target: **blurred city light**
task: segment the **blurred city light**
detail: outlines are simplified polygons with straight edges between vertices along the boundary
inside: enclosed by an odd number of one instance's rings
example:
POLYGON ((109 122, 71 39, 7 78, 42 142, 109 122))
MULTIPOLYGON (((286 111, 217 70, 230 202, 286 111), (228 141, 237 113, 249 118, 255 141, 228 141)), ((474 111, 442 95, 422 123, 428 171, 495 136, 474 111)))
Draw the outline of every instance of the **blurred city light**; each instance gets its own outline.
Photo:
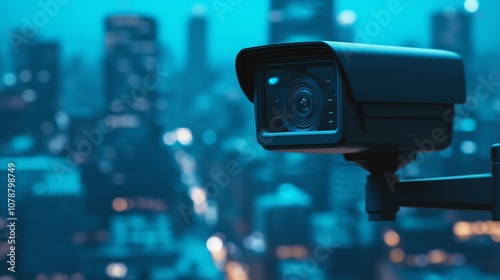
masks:
POLYGON ((481 235, 486 233, 487 231, 487 224, 480 221, 479 221, 472 223, 472 232, 477 235, 481 235))
POLYGON ((223 248, 223 243, 221 239, 217 236, 213 236, 209 238, 206 243, 207 248, 211 253, 215 253, 221 251, 223 248))
POLYGON ((479 7, 479 2, 476 0, 466 0, 464 4, 464 7, 467 12, 473 13, 477 11, 479 7))
POLYGON ((341 25, 352 25, 356 21, 357 17, 356 13, 354 11, 350 10, 345 10, 343 11, 337 15, 337 22, 341 25))
POLYGON ((247 249, 252 250, 258 253, 261 253, 265 251, 266 247, 262 233, 258 232, 255 232, 248 236, 243 240, 243 244, 247 249))
POLYGON ((190 191, 190 196, 194 203, 198 205, 206 202, 206 191, 203 189, 199 187, 192 187, 190 191))
POLYGON ((397 246, 399 243, 400 239, 398 234, 394 231, 390 230, 391 231, 387 231, 384 235, 384 241, 388 246, 393 247, 397 246))
POLYGON ((63 111, 58 111, 55 115, 55 119, 56 123, 61 130, 67 130, 70 125, 70 119, 67 113, 63 111))
POLYGON ((455 224, 453 228, 454 234, 458 237, 463 239, 467 238, 472 234, 472 230, 470 224, 466 222, 461 221, 456 223, 455 224))
POLYGON ((474 236, 489 235, 493 241, 498 242, 500 241, 500 222, 489 221, 485 222, 482 221, 470 222, 459 221, 454 224, 453 231, 455 235, 459 238, 463 240, 467 240, 474 236))
POLYGON ((405 255, 403 250, 399 248, 395 248, 391 250, 390 255, 390 259, 395 263, 400 263, 404 261, 405 255))
POLYGON ((16 75, 12 73, 6 73, 3 78, 3 81, 6 86, 13 86, 16 84, 17 78, 16 80, 16 75))
POLYGON ((472 154, 476 153, 478 148, 476 143, 474 141, 466 140, 468 141, 463 141, 460 146, 462 153, 467 154, 472 154))
POLYGON ((178 128, 175 133, 178 141, 179 141, 179 143, 186 146, 191 144, 193 138, 192 135, 191 131, 187 128, 178 128))
POLYGON ((177 141, 177 137, 176 133, 172 132, 166 132, 163 136, 163 141, 165 144, 170 146, 175 144, 177 141))
POLYGON ((25 83, 30 82, 33 76, 30 70, 24 69, 19 74, 19 81, 25 83))
POLYGON ((233 261, 231 261, 227 263, 226 267, 226 271, 228 278, 228 280, 247 280, 248 276, 242 265, 237 262, 233 261))
POLYGON ((204 5, 198 4, 193 6, 192 11, 194 16, 202 16, 206 15, 206 7, 204 5))
POLYGON ((19 152, 29 151, 34 145, 34 141, 33 137, 26 135, 20 135, 13 138, 11 142, 11 147, 14 151, 19 152))
POLYGON ((219 269, 223 269, 223 264, 226 260, 227 256, 227 250, 224 246, 222 239, 216 234, 208 239, 206 243, 207 248, 211 254, 213 260, 216 265, 219 269))
POLYGON ((207 202, 202 202, 204 203, 196 204, 194 205, 194 209, 196 213, 201 214, 205 213, 208 210, 208 206, 207 202))
POLYGON ((205 131, 202 136, 203 142, 208 145, 212 145, 216 143, 218 136, 217 138, 217 133, 213 130, 209 129, 205 131))
POLYGON ((128 206, 127 200, 121 197, 118 197, 114 199, 112 203, 113 209, 118 212, 122 212, 126 210, 127 210, 128 206))
POLYGON ((472 132, 476 130, 477 128, 477 123, 475 119, 471 118, 463 118, 459 123, 459 130, 466 132, 472 132))
POLYGON ((278 258, 283 259, 294 258, 299 259, 303 259, 307 257, 308 255, 308 251, 306 247, 297 245, 298 246, 280 246, 275 249, 275 254, 278 258))
POLYGON ((194 173, 192 172, 182 172, 181 177, 181 181, 186 185, 192 185, 196 183, 196 177, 194 173))
POLYGON ((218 207, 216 202, 214 201, 209 201, 208 203, 207 201, 207 206, 205 211, 204 214, 205 222, 209 225, 215 225, 218 221, 218 207))
POLYGON ((127 274, 127 268, 125 264, 121 263, 110 263, 106 268, 106 272, 109 277, 116 278, 122 278, 126 276, 127 274))
POLYGON ((447 258, 447 254, 444 251, 440 250, 433 250, 429 252, 429 259, 432 264, 438 264, 443 263, 445 262, 447 258))

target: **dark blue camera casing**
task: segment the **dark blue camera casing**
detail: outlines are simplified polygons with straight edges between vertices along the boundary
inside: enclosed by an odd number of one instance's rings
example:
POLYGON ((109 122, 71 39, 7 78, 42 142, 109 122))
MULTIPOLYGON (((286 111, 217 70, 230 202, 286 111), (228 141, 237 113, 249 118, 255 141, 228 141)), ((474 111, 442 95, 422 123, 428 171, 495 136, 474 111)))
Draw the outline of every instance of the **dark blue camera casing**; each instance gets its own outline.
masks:
POLYGON ((452 139, 454 112, 454 105, 465 101, 466 96, 465 77, 463 61, 459 55, 448 51, 397 47, 331 42, 311 42, 274 45, 243 49, 236 58, 236 72, 241 88, 249 100, 255 104, 256 127, 258 141, 265 149, 274 150, 319 153, 335 153, 344 154, 374 151, 403 152, 416 151, 439 151, 449 146, 452 139), (328 131, 294 131, 275 133, 267 132, 263 116, 266 107, 264 95, 265 71, 277 68, 284 69, 297 67, 321 65, 326 64, 337 68, 336 77, 330 77, 338 82, 335 92, 323 92, 323 95, 336 98, 338 106, 336 113, 337 129, 328 131))

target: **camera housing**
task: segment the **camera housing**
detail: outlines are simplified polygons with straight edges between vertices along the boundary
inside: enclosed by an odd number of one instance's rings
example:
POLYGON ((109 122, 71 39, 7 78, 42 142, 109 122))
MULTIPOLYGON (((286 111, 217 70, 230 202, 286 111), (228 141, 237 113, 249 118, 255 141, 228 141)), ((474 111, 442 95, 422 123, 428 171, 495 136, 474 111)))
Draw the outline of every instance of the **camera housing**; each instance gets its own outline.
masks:
POLYGON ((271 150, 319 153, 351 154, 368 152, 388 152, 401 153, 415 151, 439 151, 449 146, 452 140, 454 105, 465 101, 466 94, 464 66, 460 55, 448 51, 335 42, 316 42, 280 44, 243 49, 236 58, 236 71, 239 84, 249 100, 254 103, 258 142, 266 149, 271 150))

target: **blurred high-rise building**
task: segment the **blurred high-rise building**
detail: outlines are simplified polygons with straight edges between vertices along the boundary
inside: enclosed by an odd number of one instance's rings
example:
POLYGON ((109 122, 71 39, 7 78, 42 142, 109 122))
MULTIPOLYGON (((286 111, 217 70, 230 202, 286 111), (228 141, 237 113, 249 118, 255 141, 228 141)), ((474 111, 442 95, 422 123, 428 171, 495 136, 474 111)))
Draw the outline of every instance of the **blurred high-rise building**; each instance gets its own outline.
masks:
MULTIPOLYGON (((148 114, 155 113, 151 106, 155 96, 156 79, 161 78, 154 75, 158 64, 158 56, 157 25, 156 21, 152 18, 135 15, 117 15, 106 18, 105 25, 105 93, 107 97, 107 105, 118 99, 119 100, 124 97, 131 99, 130 103, 124 104, 137 109, 134 114, 148 114)), ((114 113, 118 113, 118 108, 114 109, 111 106, 105 106, 114 113)))
POLYGON ((39 128, 34 121, 34 104, 23 99, 20 92, 18 90, 10 89, 6 89, 0 92, 0 124, 4 128, 0 136, 0 150, 3 155, 26 153, 27 152, 32 152, 34 147, 34 137, 33 133, 39 128))
MULTIPOLYGON (((333 0, 316 0, 312 1, 282 0, 272 0, 270 4, 269 19, 269 39, 270 43, 281 43, 302 41, 325 40, 329 40, 333 39, 335 25, 333 16, 334 10, 333 0)), ((326 157, 321 155, 313 155, 284 153, 286 154, 274 155, 275 159, 271 161, 276 174, 277 184, 288 182, 294 184, 308 193, 313 198, 314 204, 313 210, 326 211, 328 203, 326 194, 328 187, 328 174, 330 166, 326 157)))
POLYGON ((275 172, 276 174, 276 184, 287 183, 292 183, 305 192, 310 195, 313 201, 312 211, 328 211, 328 179, 333 167, 329 160, 329 155, 316 155, 296 153, 279 153, 274 155, 273 154, 274 160, 270 160, 270 164, 275 172))
POLYGON ((309 1, 293 0, 271 0, 271 9, 268 16, 270 26, 269 39, 270 43, 281 43, 299 41, 333 40, 335 26, 333 14, 334 7, 333 0, 313 0, 309 1))
POLYGON ((69 59, 64 68, 65 76, 63 80, 62 90, 62 94, 61 98, 63 102, 62 106, 70 117, 84 118, 97 115, 103 113, 104 97, 102 94, 102 72, 95 69, 100 69, 101 65, 87 62, 81 55, 75 55, 69 59))
POLYGON ((7 83, 6 94, 2 96, 2 109, 0 114, 5 114, 1 122, 2 126, 9 128, 7 132, 3 133, 1 138, 4 143, 11 141, 11 152, 15 153, 18 149, 14 148, 22 145, 22 152, 41 153, 47 152, 50 139, 56 135, 57 127, 55 116, 59 108, 60 76, 60 48, 58 43, 33 41, 23 46, 18 53, 13 56, 14 73, 6 73, 3 81, 7 83))
POLYGON ((58 43, 54 42, 31 42, 24 47, 15 57, 15 62, 16 72, 19 81, 18 86, 23 91, 21 95, 33 95, 38 109, 38 113, 42 121, 49 121, 53 119, 55 113, 59 106, 60 74, 60 48, 58 43), (29 94, 25 91, 34 91, 29 94))
POLYGON ((339 225, 347 234, 349 240, 342 240, 345 243, 359 242, 363 232, 360 227, 360 219, 366 222, 366 215, 363 208, 365 185, 367 172, 352 162, 347 162, 342 156, 332 155, 332 167, 329 173, 329 200, 331 209, 338 218, 339 225))
MULTIPOLYGON (((16 244, 17 267, 25 267, 16 271, 17 279, 47 279, 51 275, 58 275, 64 279, 68 279, 75 276, 81 275, 83 269, 81 265, 82 249, 75 238, 76 233, 81 229, 84 218, 84 203, 80 179, 80 175, 78 171, 68 174, 61 178, 53 166, 65 164, 65 160, 61 158, 45 157, 10 157, 8 158, 0 158, 0 162, 4 167, 9 162, 13 162, 16 166, 13 172, 16 177, 15 186, 15 199, 16 244)), ((7 202, 7 190, 0 197, 7 202)), ((7 177, 6 168, 0 175, 7 177)), ((8 210, 5 206, 5 210, 0 211, 2 215, 8 210)))
MULTIPOLYGON (((161 145, 161 129, 156 120, 157 112, 155 105, 156 89, 165 77, 159 68, 158 59, 157 24, 154 19, 135 15, 118 15, 107 17, 106 25, 105 45, 106 49, 105 68, 105 86, 107 101, 108 114, 105 121, 109 129, 101 129, 100 133, 104 139, 104 160, 109 161, 111 181, 123 195, 137 195, 146 194, 167 197, 168 183, 167 165, 161 164, 166 161, 165 149, 161 145)), ((97 131, 92 137, 100 138, 97 131)))
POLYGON ((208 70, 207 53, 207 23, 205 7, 200 5, 198 5, 193 7, 193 11, 191 19, 189 20, 188 31, 187 61, 185 77, 187 82, 185 85, 187 85, 190 91, 198 91, 206 87, 208 70))
POLYGON ((292 259, 304 259, 311 255, 308 249, 310 242, 310 222, 312 201, 309 195, 292 184, 284 183, 279 186, 276 192, 271 193, 259 196, 255 201, 254 212, 254 233, 244 240, 244 245, 248 248, 258 253, 264 253, 264 257, 266 262, 266 280, 277 279, 284 279, 281 272, 277 270, 280 262, 292 259))
MULTIPOLYGON (((172 265, 172 248, 166 248, 172 241, 168 234, 174 232, 175 225, 171 223, 171 215, 176 207, 174 194, 178 176, 172 156, 160 137, 162 131, 157 119, 158 114, 155 103, 159 86, 168 76, 160 69, 156 21, 152 18, 132 14, 111 16, 105 19, 105 92, 107 99, 105 106, 107 114, 93 130, 88 131, 84 134, 99 149, 99 155, 95 160, 96 168, 87 168, 89 173, 103 174, 109 184, 105 184, 110 190, 106 193, 110 195, 107 210, 111 211, 108 222, 109 233, 123 242, 105 243, 99 249, 107 253, 101 264, 121 261, 128 266, 128 270, 136 275, 141 275, 141 271, 152 271, 153 262, 143 263, 133 261, 138 258, 147 258, 152 249, 163 260, 165 265, 172 265), (154 220, 153 225, 128 230, 123 230, 127 225, 154 220), (156 245, 151 241, 158 240, 153 236, 163 236, 156 245), (152 238, 142 238, 138 236, 151 236, 152 238)), ((102 186, 101 182, 93 182, 91 176, 87 176, 86 185, 97 187, 102 186)), ((115 277, 112 273, 108 273, 108 277, 115 277)))
POLYGON ((444 10, 444 11, 436 13, 432 16, 432 40, 433 48, 442 49, 456 52, 465 58, 469 58, 472 54, 471 18, 469 13, 462 12, 458 12, 454 10, 444 10))

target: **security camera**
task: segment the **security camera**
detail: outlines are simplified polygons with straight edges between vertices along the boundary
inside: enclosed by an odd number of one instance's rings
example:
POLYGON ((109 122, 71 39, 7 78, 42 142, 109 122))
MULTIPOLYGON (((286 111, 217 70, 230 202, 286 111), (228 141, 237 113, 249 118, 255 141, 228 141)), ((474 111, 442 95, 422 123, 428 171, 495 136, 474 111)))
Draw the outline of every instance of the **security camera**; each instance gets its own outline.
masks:
POLYGON ((440 151, 451 144, 455 103, 464 103, 466 96, 464 66, 460 56, 449 51, 333 42, 308 42, 273 45, 242 49, 236 59, 236 72, 239 83, 247 98, 254 103, 258 141, 265 149, 272 150, 319 153, 349 154, 379 152, 440 151))
POLYGON ((365 186, 366 210, 370 221, 394 220, 400 206, 454 209, 485 210, 492 212, 492 219, 500 222, 500 144, 492 145, 491 172, 487 174, 401 181, 396 173, 401 167, 415 159, 418 152, 439 151, 449 146, 452 140, 454 105, 465 101, 466 95, 464 65, 459 55, 447 51, 331 42, 310 42, 273 45, 243 49, 236 58, 236 72, 241 88, 249 100, 254 103, 258 141, 265 149, 282 151, 343 154, 346 160, 355 162, 369 172, 365 186))

